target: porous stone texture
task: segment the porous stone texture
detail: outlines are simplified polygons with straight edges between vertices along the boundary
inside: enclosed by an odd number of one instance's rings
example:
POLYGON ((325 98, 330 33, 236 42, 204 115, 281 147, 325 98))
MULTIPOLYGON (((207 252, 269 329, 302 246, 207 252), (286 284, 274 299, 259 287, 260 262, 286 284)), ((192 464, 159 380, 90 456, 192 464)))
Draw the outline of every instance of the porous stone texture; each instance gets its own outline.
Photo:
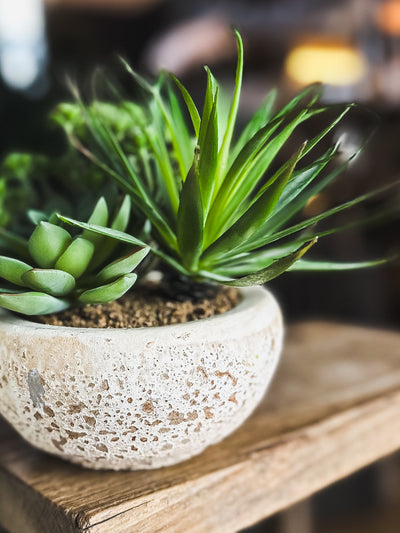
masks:
POLYGON ((242 289, 243 299, 237 307, 223 315, 184 324, 152 328, 126 329, 86 329, 51 326, 25 321, 3 312, 0 318, 0 412, 28 442, 41 449, 87 467, 98 469, 145 469, 171 465, 201 453, 206 447, 220 441, 242 424, 262 398, 275 370, 281 350, 283 331, 280 309, 271 294, 262 288, 242 289))

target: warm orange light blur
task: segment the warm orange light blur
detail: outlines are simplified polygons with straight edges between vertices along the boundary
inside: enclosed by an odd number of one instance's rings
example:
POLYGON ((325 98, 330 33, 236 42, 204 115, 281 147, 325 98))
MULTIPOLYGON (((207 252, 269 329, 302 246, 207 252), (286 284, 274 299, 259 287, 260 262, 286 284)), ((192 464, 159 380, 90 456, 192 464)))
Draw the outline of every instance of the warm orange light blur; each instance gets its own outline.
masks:
POLYGON ((386 33, 390 35, 400 36, 400 0, 387 0, 381 4, 377 7, 376 18, 378 24, 381 30, 386 33))
POLYGON ((330 204, 329 199, 325 193, 320 193, 311 197, 308 201, 303 210, 304 216, 309 217, 318 215, 330 208, 330 204))
POLYGON ((285 62, 285 70, 288 76, 294 81, 302 85, 312 83, 317 81, 328 84, 342 86, 352 85, 360 81, 366 72, 366 63, 363 55, 358 49, 342 43, 309 42, 294 47, 288 55, 285 62))

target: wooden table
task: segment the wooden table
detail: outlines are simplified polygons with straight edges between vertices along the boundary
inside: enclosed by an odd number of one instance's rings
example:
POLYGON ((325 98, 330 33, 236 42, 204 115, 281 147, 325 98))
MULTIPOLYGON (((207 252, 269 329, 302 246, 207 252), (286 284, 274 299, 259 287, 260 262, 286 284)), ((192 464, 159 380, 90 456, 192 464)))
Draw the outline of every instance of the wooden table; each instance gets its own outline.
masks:
POLYGON ((0 525, 13 533, 32 533, 85 532, 89 533, 174 532, 234 532, 291 505, 360 468, 400 448, 400 334, 325 323, 307 323, 289 328, 281 366, 268 396, 250 419, 233 435, 219 445, 210 448, 199 457, 177 466, 159 470, 121 473, 87 471, 36 451, 26 444, 3 422, 0 426, 0 525))

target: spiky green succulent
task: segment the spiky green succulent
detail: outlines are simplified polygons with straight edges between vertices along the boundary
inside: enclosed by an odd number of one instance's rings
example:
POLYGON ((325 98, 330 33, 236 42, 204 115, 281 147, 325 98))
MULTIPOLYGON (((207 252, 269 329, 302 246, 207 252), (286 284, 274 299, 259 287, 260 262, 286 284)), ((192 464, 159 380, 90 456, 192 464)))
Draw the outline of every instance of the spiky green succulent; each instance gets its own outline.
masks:
MULTIPOLYGON (((161 75, 153 85, 125 66, 148 96, 145 104, 121 101, 114 106, 131 115, 132 143, 130 149, 123 148, 117 136, 100 117, 95 104, 86 105, 79 98, 76 107, 84 118, 92 137, 90 148, 73 128, 67 131, 73 144, 111 176, 123 191, 130 195, 135 208, 151 222, 152 251, 179 274, 198 280, 211 280, 241 286, 265 283, 289 269, 314 270, 356 268, 377 264, 382 261, 346 264, 308 261, 300 259, 319 237, 339 231, 344 227, 317 228, 318 223, 375 195, 376 191, 356 198, 305 220, 293 221, 302 211, 307 202, 336 178, 349 162, 332 165, 338 154, 338 144, 312 157, 317 146, 349 111, 351 105, 330 108, 317 106, 321 90, 316 86, 308 87, 277 113, 273 114, 274 92, 270 93, 263 104, 239 135, 235 131, 243 74, 243 48, 240 36, 237 32, 238 59, 233 97, 227 117, 222 111, 219 84, 207 67, 207 86, 201 115, 188 91, 174 76, 161 75), (278 164, 282 149, 298 127, 314 117, 330 116, 336 110, 335 118, 314 137, 300 146, 289 159, 278 164)), ((63 217, 63 221, 131 243, 132 236, 63 217)), ((65 122, 65 107, 61 106, 56 113, 59 123, 65 122)))
MULTIPOLYGON (((67 230, 51 221, 41 220, 37 225, 26 244, 25 261, 14 257, 0 256, 0 276, 4 286, 0 288, 0 306, 13 311, 27 315, 55 313, 79 305, 110 302, 120 297, 128 291, 136 281, 137 275, 132 272, 147 255, 149 247, 136 246, 123 255, 111 260, 118 241, 85 230, 73 238, 67 230)), ((111 229, 121 231, 126 229, 130 214, 130 200, 127 195, 110 225, 111 229)), ((100 198, 87 222, 107 227, 109 217, 107 205, 104 198, 100 198)))

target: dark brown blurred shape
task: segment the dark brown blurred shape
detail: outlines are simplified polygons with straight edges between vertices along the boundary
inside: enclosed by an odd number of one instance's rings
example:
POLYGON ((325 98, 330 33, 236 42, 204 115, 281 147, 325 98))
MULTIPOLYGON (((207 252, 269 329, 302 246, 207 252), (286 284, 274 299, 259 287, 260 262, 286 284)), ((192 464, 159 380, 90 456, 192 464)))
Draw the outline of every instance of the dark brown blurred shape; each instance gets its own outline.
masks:
POLYGON ((79 7, 86 8, 114 11, 121 10, 142 10, 161 2, 163 0, 45 0, 46 4, 50 6, 57 6, 79 8, 79 7))

